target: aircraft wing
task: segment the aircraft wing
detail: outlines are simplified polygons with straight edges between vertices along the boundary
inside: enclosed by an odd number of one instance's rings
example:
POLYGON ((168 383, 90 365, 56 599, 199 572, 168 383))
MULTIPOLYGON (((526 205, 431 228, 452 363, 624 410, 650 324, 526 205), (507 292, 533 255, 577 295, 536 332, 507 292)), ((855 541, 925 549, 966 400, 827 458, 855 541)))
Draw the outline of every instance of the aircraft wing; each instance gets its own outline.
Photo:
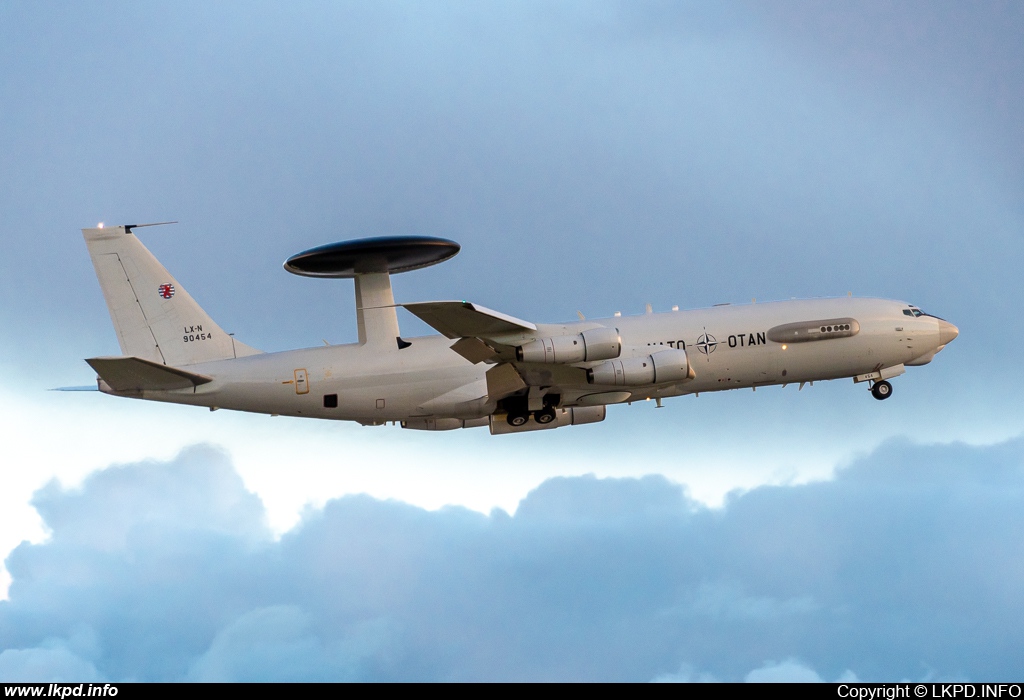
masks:
MULTIPOLYGON (((538 329, 535 324, 465 301, 439 301, 404 304, 405 308, 448 338, 458 339, 450 348, 472 363, 487 362, 493 365, 485 374, 486 397, 493 402, 520 392, 531 386, 543 386, 550 387, 586 384, 585 370, 575 367, 552 365, 533 367, 517 362, 513 348, 537 333, 538 329)), ((477 385, 472 385, 472 390, 482 393, 477 385)))
POLYGON ((439 301, 404 304, 402 306, 448 338, 490 338, 537 331, 537 327, 532 323, 465 301, 439 301))
POLYGON ((136 357, 102 357, 85 360, 109 386, 116 391, 159 391, 189 388, 214 381, 211 377, 164 365, 136 357))

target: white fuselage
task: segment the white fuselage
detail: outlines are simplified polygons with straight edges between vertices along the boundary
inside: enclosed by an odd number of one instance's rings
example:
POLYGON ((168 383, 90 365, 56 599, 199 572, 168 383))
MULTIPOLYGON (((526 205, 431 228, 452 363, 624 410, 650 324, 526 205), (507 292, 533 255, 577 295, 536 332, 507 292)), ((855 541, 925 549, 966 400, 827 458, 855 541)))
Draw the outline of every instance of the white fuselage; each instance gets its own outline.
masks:
MULTIPOLYGON (((772 302, 609 318, 577 323, 540 326, 538 334, 563 335, 598 326, 617 328, 622 339, 622 358, 641 357, 669 348, 685 349, 694 376, 686 381, 642 386, 601 386, 587 382, 585 369, 598 362, 565 365, 521 364, 519 370, 531 387, 559 386, 560 406, 589 405, 730 389, 863 376, 908 364, 925 364, 942 346, 939 319, 926 315, 908 316, 906 303, 879 299, 839 298, 772 302), (767 332, 777 326, 835 318, 853 318, 860 328, 853 336, 789 343, 770 340, 767 332)), ((270 414, 360 421, 369 424, 425 418, 479 419, 495 412, 496 404, 488 399, 485 373, 492 365, 485 362, 474 364, 450 349, 455 340, 438 335, 407 339, 411 344, 404 348, 349 344, 261 354, 192 365, 187 369, 212 378, 211 382, 186 389, 141 392, 141 398, 154 400, 270 414)))

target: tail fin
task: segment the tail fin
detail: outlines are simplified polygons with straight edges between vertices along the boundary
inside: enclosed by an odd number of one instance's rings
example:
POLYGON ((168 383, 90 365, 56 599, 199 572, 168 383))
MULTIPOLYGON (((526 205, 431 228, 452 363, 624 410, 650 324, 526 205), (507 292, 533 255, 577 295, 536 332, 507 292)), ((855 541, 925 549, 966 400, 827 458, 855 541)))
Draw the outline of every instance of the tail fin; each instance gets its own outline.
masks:
POLYGON ((259 351, 235 340, 218 326, 131 232, 132 225, 82 230, 114 325, 123 354, 170 366, 180 366, 257 354, 259 351))

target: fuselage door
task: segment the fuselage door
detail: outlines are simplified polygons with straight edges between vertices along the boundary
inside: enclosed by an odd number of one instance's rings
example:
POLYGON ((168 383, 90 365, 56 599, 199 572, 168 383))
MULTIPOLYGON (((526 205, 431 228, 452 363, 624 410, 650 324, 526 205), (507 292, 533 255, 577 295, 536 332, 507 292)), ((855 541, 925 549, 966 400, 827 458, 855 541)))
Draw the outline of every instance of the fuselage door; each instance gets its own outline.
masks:
POLYGON ((294 380, 295 390, 297 394, 305 394, 309 393, 308 375, 306 369, 296 369, 294 372, 294 380))

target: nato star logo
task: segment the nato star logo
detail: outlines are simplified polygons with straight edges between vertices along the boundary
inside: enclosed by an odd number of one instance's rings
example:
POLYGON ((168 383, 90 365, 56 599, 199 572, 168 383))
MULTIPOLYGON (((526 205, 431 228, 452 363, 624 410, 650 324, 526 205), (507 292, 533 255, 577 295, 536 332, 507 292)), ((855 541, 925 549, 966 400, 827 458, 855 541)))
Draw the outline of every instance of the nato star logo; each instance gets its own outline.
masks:
POLYGON ((705 333, 698 338, 697 345, 698 349, 702 354, 709 355, 714 351, 718 344, 718 343, 714 336, 707 333, 705 328, 705 333))

